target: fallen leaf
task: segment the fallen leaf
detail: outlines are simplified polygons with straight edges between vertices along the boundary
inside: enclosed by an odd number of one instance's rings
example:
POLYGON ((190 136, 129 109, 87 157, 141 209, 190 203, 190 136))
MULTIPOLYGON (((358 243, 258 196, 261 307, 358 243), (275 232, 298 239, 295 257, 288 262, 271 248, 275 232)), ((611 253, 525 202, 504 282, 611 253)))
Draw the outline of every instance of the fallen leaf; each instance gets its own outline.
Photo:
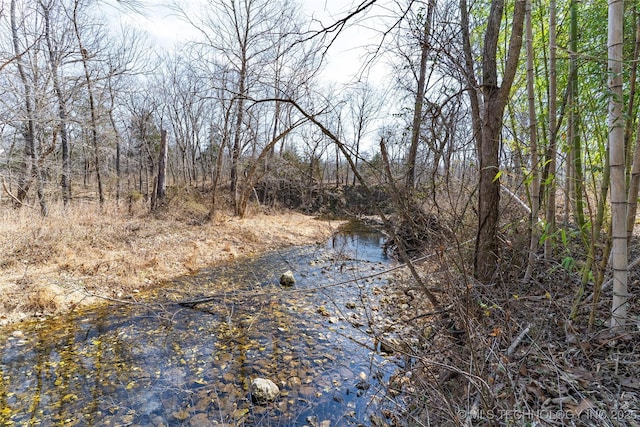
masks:
POLYGON ((537 383, 533 382, 531 382, 526 386, 526 390, 530 393, 536 396, 539 401, 545 401, 547 398, 542 388, 537 383))
POLYGON ((595 406, 589 399, 584 399, 579 403, 581 404, 576 405, 571 403, 567 403, 567 407, 568 407, 570 411, 578 417, 580 417, 583 412, 584 412, 596 407, 595 406))
POLYGON ((630 377, 620 378, 620 386, 636 390, 640 390, 640 381, 638 378, 630 377))

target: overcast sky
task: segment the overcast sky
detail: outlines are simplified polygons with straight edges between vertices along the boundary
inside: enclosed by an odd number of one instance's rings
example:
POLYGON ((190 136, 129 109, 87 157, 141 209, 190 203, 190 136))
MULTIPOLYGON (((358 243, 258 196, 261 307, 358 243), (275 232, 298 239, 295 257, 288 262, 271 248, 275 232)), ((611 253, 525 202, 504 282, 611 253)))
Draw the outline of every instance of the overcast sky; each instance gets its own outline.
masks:
MULTIPOLYGON (((329 50, 329 61, 326 65, 323 74, 323 80, 346 83, 360 70, 366 52, 362 47, 376 43, 377 32, 361 25, 356 28, 346 28, 329 50)), ((188 40, 196 36, 195 31, 185 22, 176 17, 172 10, 166 6, 167 0, 141 0, 144 10, 142 14, 131 14, 121 15, 123 21, 137 26, 145 30, 150 35, 150 41, 169 48, 182 41, 188 40)), ((326 26, 345 16, 359 1, 343 0, 301 0, 302 6, 302 13, 310 20, 312 18, 326 26)), ((196 11, 200 8, 203 0, 180 0, 181 7, 196 11)))

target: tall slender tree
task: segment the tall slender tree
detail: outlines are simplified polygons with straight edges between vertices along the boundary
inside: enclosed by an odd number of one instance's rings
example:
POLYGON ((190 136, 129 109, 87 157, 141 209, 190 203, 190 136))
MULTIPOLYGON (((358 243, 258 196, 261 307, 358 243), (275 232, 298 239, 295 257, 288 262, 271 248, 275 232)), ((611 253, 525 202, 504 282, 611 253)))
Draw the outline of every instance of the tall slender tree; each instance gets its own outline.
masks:
POLYGON ((98 125, 98 108, 95 91, 94 82, 91 74, 90 63, 92 55, 96 55, 96 51, 90 54, 88 49, 96 47, 86 45, 81 27, 85 28, 81 22, 80 14, 81 10, 84 5, 84 0, 74 0, 72 8, 72 18, 73 26, 84 74, 84 82, 86 86, 88 100, 89 104, 90 122, 90 140, 93 151, 93 158, 95 165, 95 169, 99 203, 101 207, 104 206, 105 198, 101 170, 101 161, 99 145, 98 125))
POLYGON ((531 204, 530 241, 528 263, 524 278, 527 280, 531 278, 533 271, 540 234, 539 225, 540 189, 538 151, 537 117, 535 107, 534 78, 533 26, 532 21, 531 0, 527 0, 526 15, 526 41, 527 63, 527 86, 529 117, 529 127, 531 170, 531 204))
POLYGON ((568 165, 570 169, 568 184, 569 188, 567 194, 571 195, 571 200, 574 210, 574 217, 577 224, 585 241, 587 240, 586 235, 587 231, 585 227, 586 222, 584 211, 584 176, 582 160, 583 155, 582 144, 579 131, 580 123, 578 65, 578 0, 571 0, 570 5, 570 25, 569 58, 570 65, 569 76, 569 96, 568 100, 569 108, 568 138, 570 145, 570 161, 568 165))
POLYGON ((557 181, 556 177, 557 163, 557 66, 556 1, 556 0, 550 0, 549 5, 549 44, 548 42, 549 56, 548 115, 549 131, 549 137, 547 155, 548 168, 547 177, 545 184, 546 190, 546 210, 545 214, 546 226, 546 238, 544 242, 544 255, 547 259, 551 257, 554 246, 553 236, 556 229, 556 193, 557 181))
POLYGON ((622 74, 623 68, 623 21, 624 5, 623 0, 609 0, 608 13, 608 70, 609 76, 608 83, 610 92, 609 105, 609 135, 611 182, 612 235, 613 292, 611 326, 624 328, 627 319, 628 291, 627 287, 628 275, 627 265, 628 259, 627 247, 626 200, 625 158, 622 74))
POLYGON ((411 130, 411 139, 407 161, 406 184, 407 189, 411 189, 414 187, 416 178, 416 163, 421 131, 423 105, 426 92, 427 66, 427 62, 431 47, 431 42, 430 40, 433 17, 436 6, 436 0, 429 0, 426 12, 422 18, 424 20, 419 42, 420 48, 420 58, 417 84, 411 130))
POLYGON ((59 41, 57 44, 54 38, 51 12, 54 5, 54 1, 48 0, 40 0, 39 4, 42 11, 44 24, 44 36, 48 53, 48 58, 53 86, 57 101, 58 107, 58 111, 60 143, 62 162, 62 170, 60 183, 64 207, 68 207, 71 197, 71 177, 69 140, 68 125, 67 96, 64 92, 61 80, 62 76, 59 70, 62 55, 66 53, 64 47, 59 41))
POLYGON ((12 40, 16 65, 22 85, 23 93, 22 93, 24 108, 24 122, 22 126, 22 134, 24 141, 24 148, 21 177, 18 187, 18 193, 17 200, 20 206, 25 201, 32 181, 35 180, 41 215, 45 217, 48 213, 48 206, 44 192, 44 185, 40 162, 40 156, 36 141, 36 106, 34 90, 36 85, 31 81, 26 71, 23 56, 28 52, 20 44, 19 26, 15 0, 11 0, 10 7, 10 16, 12 40))
MULTIPOLYGON (((492 282, 497 269, 499 246, 497 231, 498 231, 500 194, 499 151, 502 132, 503 116, 517 69, 522 45, 526 0, 515 0, 511 22, 508 51, 501 82, 499 81, 497 50, 505 4, 503 0, 492 0, 487 22, 482 50, 482 81, 481 85, 482 101, 482 108, 479 116, 473 116, 476 123, 473 127, 481 132, 476 137, 479 162, 478 207, 478 225, 476 238, 474 262, 474 274, 482 282, 492 282)), ((464 26, 466 20, 462 19, 464 38, 468 40, 470 29, 464 26)), ((476 71, 472 68, 465 71, 471 75, 476 71)), ((465 52, 465 57, 472 57, 472 52, 465 52)), ((466 8, 466 2, 461 3, 466 8)), ((469 11, 463 10, 463 15, 469 11)), ((470 44, 464 49, 470 49, 470 44)))

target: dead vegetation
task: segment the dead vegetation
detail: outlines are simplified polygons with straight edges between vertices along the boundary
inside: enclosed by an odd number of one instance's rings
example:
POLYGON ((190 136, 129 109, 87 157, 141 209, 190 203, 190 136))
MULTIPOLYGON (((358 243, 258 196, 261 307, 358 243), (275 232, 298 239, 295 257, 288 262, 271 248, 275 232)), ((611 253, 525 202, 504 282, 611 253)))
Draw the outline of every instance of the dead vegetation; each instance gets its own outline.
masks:
MULTIPOLYGON (((606 323, 610 315, 611 289, 606 291, 595 307, 587 296, 576 319, 569 319, 571 308, 580 280, 577 268, 559 261, 539 261, 532 280, 522 281, 527 239, 519 239, 515 227, 503 234, 505 241, 513 242, 503 248, 501 275, 492 285, 483 285, 461 271, 460 267, 468 263, 468 254, 461 250, 438 251, 436 247, 420 266, 420 271, 430 291, 437 294, 445 308, 435 311, 407 272, 396 275, 397 289, 385 304, 389 313, 398 323, 399 344, 394 348, 402 354, 405 369, 389 380, 388 389, 391 394, 405 393, 408 397, 398 416, 389 418, 389 424, 478 426, 482 425, 593 426, 640 426, 640 364, 637 355, 640 350, 640 330, 636 328, 625 334, 612 334, 606 323), (591 329, 587 326, 591 309, 596 309, 596 325, 591 329)), ((638 319, 640 314, 636 295, 630 305, 631 318, 638 319)), ((637 284, 640 274, 634 270, 630 280, 637 284)))
POLYGON ((101 210, 94 202, 77 202, 66 210, 52 207, 47 218, 41 218, 38 211, 25 209, 16 210, 6 204, 0 207, 0 291, 3 296, 0 303, 0 324, 11 323, 30 316, 55 313, 95 299, 89 295, 119 297, 174 277, 190 273, 224 260, 286 246, 321 242, 330 236, 338 224, 287 211, 264 213, 257 210, 243 220, 221 213, 208 222, 207 193, 194 190, 176 190, 163 210, 150 214, 140 201, 135 206, 107 206, 101 210))

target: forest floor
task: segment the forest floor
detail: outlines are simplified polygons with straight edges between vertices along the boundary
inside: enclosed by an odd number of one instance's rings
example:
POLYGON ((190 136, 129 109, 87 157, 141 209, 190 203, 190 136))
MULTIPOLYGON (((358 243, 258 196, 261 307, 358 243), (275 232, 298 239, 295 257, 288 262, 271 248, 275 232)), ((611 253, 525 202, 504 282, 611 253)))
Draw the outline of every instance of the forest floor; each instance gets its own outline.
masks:
POLYGON ((25 207, 17 210, 8 205, 0 205, 0 325, 14 323, 24 319, 68 311, 79 304, 87 304, 102 298, 123 298, 166 280, 193 272, 225 260, 289 246, 324 242, 342 222, 319 220, 295 212, 253 213, 242 219, 221 212, 210 221, 206 220, 208 209, 200 196, 183 194, 156 215, 141 207, 131 210, 126 207, 108 206, 101 210, 95 202, 75 203, 65 211, 52 205, 49 216, 41 218, 37 210, 25 207))
MULTIPOLYGON (((606 279, 600 299, 594 305, 593 286, 587 285, 574 319, 570 314, 580 287, 580 270, 560 255, 556 260, 539 260, 531 280, 522 280, 526 263, 522 242, 505 248, 500 252, 505 262, 495 283, 485 285, 459 273, 459 266, 465 264, 472 255, 454 250, 443 252, 418 266, 424 283, 441 301, 443 307, 435 308, 422 295, 419 287, 406 270, 396 273, 396 289, 385 304, 390 315, 406 326, 399 332, 401 353, 409 354, 405 376, 399 375, 389 386, 412 396, 401 418, 417 425, 445 425, 474 426, 490 425, 535 426, 640 426, 640 312, 638 286, 640 282, 640 269, 632 269, 629 276, 630 304, 627 331, 611 330, 608 326, 612 294, 610 281, 606 279), (588 320, 593 313, 593 326, 588 320)), ((571 253, 578 258, 585 256, 581 242, 572 242, 571 253)), ((640 258, 639 241, 633 241, 630 260, 640 258)))

